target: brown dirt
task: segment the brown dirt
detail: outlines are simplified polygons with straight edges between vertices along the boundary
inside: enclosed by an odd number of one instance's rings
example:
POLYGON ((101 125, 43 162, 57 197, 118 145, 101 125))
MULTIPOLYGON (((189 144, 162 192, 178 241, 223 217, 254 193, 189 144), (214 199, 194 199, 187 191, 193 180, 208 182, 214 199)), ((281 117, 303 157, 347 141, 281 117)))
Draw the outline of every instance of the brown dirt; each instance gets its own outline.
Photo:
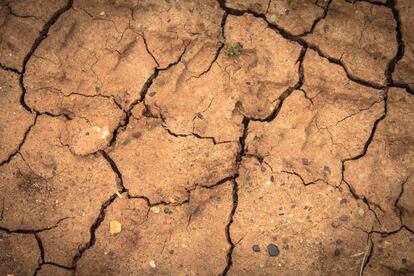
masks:
POLYGON ((414 22, 411 18, 414 8, 412 0, 261 0, 193 1, 161 0, 25 1, 3 0, 0 4, 0 275, 376 275, 414 275, 414 22))

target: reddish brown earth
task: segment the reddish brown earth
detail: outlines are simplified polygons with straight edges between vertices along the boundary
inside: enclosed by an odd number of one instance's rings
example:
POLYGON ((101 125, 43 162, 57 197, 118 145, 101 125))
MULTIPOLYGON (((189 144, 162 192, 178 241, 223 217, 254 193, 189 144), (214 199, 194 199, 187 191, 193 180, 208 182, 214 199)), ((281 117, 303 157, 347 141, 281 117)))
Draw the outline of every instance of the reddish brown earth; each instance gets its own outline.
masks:
POLYGON ((67 0, 0 0, 0 275, 376 275, 414 275, 414 20, 414 2, 410 0, 206 0, 189 1, 167 0, 93 0, 89 1, 67 0))

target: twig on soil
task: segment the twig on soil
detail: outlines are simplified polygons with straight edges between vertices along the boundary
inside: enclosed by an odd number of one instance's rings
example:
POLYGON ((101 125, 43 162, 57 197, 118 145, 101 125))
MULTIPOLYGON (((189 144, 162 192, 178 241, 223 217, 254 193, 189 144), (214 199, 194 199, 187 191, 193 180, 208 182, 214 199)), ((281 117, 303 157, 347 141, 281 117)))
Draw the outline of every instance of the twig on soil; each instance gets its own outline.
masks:
POLYGON ((367 261, 367 259, 371 252, 372 248, 372 242, 371 237, 369 237, 369 241, 366 252, 365 253, 361 263, 360 269, 359 276, 363 276, 365 265, 367 261))

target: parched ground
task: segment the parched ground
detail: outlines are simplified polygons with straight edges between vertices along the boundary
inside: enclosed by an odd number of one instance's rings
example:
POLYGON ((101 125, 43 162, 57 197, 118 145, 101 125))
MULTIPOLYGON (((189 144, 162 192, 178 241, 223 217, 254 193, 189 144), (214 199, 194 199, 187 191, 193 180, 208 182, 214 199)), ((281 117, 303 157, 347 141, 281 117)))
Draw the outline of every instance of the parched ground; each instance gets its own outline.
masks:
POLYGON ((24 0, 0 0, 0 275, 363 275, 414 275, 414 1, 410 0, 179 0, 24 0))

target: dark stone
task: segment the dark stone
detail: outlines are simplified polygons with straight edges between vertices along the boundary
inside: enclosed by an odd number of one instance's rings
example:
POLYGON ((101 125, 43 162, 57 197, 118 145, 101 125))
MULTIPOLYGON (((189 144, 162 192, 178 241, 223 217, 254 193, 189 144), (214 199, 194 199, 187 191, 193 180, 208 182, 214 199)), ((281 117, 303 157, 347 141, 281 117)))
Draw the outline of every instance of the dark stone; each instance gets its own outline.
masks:
POLYGON ((323 27, 324 32, 327 33, 329 30, 329 25, 325 24, 323 27))
POLYGON ((252 250, 255 252, 260 252, 260 246, 256 244, 252 246, 252 250))
POLYGON ((279 253, 279 248, 274 244, 268 244, 267 249, 269 256, 275 257, 273 256, 278 256, 280 252, 279 253))
POLYGON ((171 209, 167 207, 167 208, 164 209, 164 213, 167 214, 172 214, 173 213, 171 209))
POLYGON ((336 239, 336 244, 339 245, 343 243, 343 240, 339 239, 337 241, 336 239))
POLYGON ((337 228, 342 224, 336 221, 333 221, 331 224, 331 225, 333 228, 337 228))
POLYGON ((349 216, 347 215, 341 215, 341 217, 339 218, 341 221, 345 221, 344 222, 349 220, 349 216))
POLYGON ((155 96, 156 94, 156 92, 152 92, 148 95, 151 97, 155 96))
POLYGON ((302 159, 302 164, 307 166, 308 164, 309 166, 309 160, 307 159, 302 159))
POLYGON ((349 203, 347 202, 349 201, 345 198, 344 198, 340 200, 340 203, 341 205, 349 203))
POLYGON ((326 175, 331 173, 331 171, 329 167, 325 165, 323 169, 324 174, 326 175))
POLYGON ((175 252, 172 248, 170 251, 169 249, 169 254, 173 255, 175 252))
POLYGON ((200 119, 204 119, 204 117, 201 113, 197 113, 197 117, 200 119))
POLYGON ((132 135, 133 138, 138 139, 140 136, 141 138, 141 133, 137 131, 138 132, 134 132, 132 135))
POLYGON ((407 260, 408 259, 404 258, 401 260, 402 264, 406 264, 407 262, 407 260))
POLYGON ((337 257, 341 255, 341 253, 339 249, 337 249, 339 248, 335 249, 334 255, 337 257))

